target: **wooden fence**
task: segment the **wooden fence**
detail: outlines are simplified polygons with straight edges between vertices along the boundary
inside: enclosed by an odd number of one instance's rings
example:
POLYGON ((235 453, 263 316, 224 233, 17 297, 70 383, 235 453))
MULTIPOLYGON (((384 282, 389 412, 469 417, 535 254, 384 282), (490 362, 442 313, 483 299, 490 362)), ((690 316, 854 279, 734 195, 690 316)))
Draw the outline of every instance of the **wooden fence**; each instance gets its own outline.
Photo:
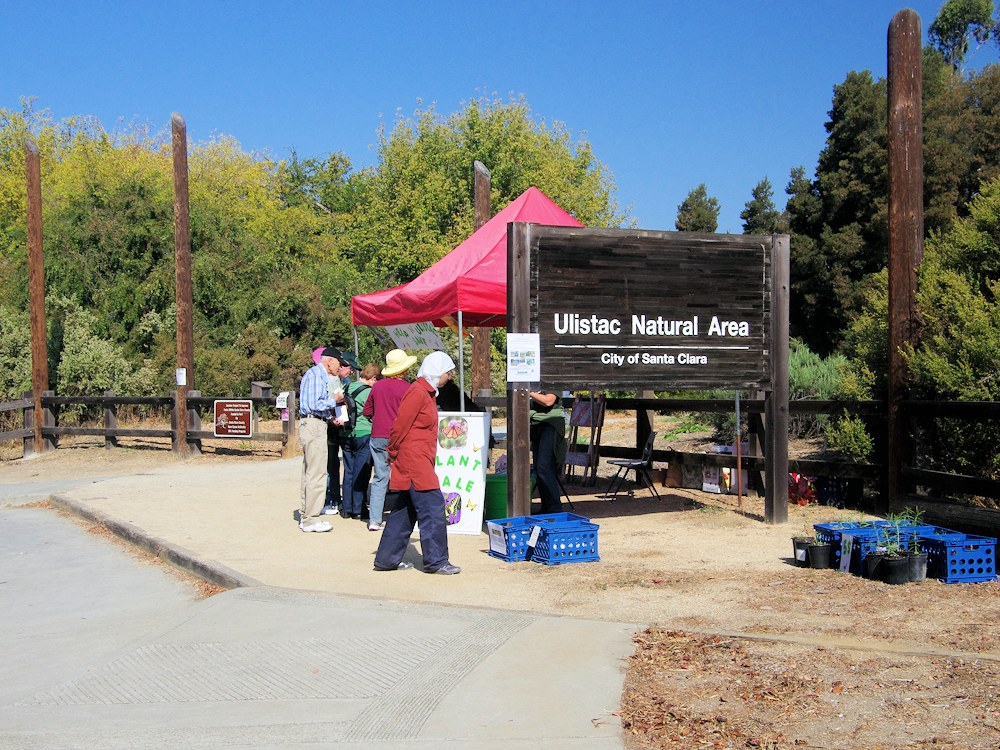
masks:
MULTIPOLYGON (((121 437, 154 437, 173 438, 176 430, 176 396, 128 397, 109 392, 102 396, 57 396, 49 390, 42 395, 42 432, 46 450, 57 448, 59 437, 86 435, 104 437, 106 448, 113 448, 121 437), (126 405, 171 409, 172 420, 170 428, 125 428, 117 426, 118 409, 126 405), (102 426, 66 426, 58 424, 60 408, 79 405, 104 407, 102 426)), ((930 521, 994 535, 1000 527, 1000 511, 965 505, 940 499, 962 494, 1000 500, 1000 480, 906 465, 901 472, 909 485, 905 500, 895 504, 922 508, 930 521)), ((656 399, 608 398, 607 409, 636 413, 635 446, 597 446, 601 458, 636 458, 652 426, 653 413, 732 413, 734 401, 719 399, 656 399)), ((861 418, 876 442, 875 456, 886 456, 886 405, 877 401, 846 402, 802 400, 789 402, 790 417, 846 414, 861 418)), ((830 476, 869 483, 874 495, 884 500, 875 510, 883 512, 900 508, 886 506, 886 466, 882 463, 864 464, 850 461, 789 458, 789 471, 812 476, 830 476)), ((918 435, 917 426, 941 418, 979 422, 1000 422, 1000 402, 906 401, 903 413, 912 425, 911 434, 918 435)), ((751 399, 740 402, 751 428, 750 448, 740 461, 751 477, 751 486, 763 490, 763 399, 751 399)), ((0 433, 0 441, 23 440, 24 456, 33 451, 34 403, 29 393, 24 398, 0 404, 0 414, 22 412, 22 427, 0 433)), ((737 456, 730 454, 695 453, 657 448, 652 456, 659 463, 736 468, 737 456)), ((214 431, 202 429, 202 412, 210 410, 215 399, 191 390, 187 397, 189 416, 186 440, 193 451, 200 451, 201 440, 215 437, 214 431)), ((294 435, 296 412, 294 392, 288 395, 288 416, 281 432, 259 432, 254 428, 252 441, 279 441, 286 456, 295 450, 294 435)), ((251 398, 255 410, 276 405, 268 385, 254 382, 251 398)), ((480 406, 505 409, 506 398, 477 398, 480 406)), ((910 456, 919 456, 917 444, 910 456)))
MULTIPOLYGON (((42 397, 42 433, 45 451, 57 448, 60 436, 103 436, 107 449, 117 446, 119 438, 133 437, 170 438, 172 443, 177 430, 177 395, 146 397, 121 396, 109 391, 102 396, 57 396, 51 391, 44 391, 42 397), (150 407, 160 409, 170 409, 172 425, 168 428, 125 428, 118 425, 118 409, 125 406, 150 407), (103 407, 103 423, 99 426, 68 426, 59 424, 60 409, 73 406, 103 407)), ((188 391, 186 401, 188 412, 188 428, 186 432, 186 442, 192 451, 201 453, 201 440, 217 437, 214 430, 202 430, 202 412, 210 410, 217 399, 251 401, 254 407, 252 437, 228 438, 240 440, 281 442, 283 454, 289 454, 294 448, 295 419, 297 414, 294 393, 288 393, 287 412, 289 418, 283 419, 281 432, 261 432, 257 431, 258 411, 264 407, 275 407, 275 399, 270 393, 270 385, 255 383, 252 397, 203 397, 199 391, 188 391)), ((0 404, 0 414, 22 411, 22 427, 0 433, 0 440, 23 440, 23 456, 34 453, 33 443, 35 414, 33 398, 27 393, 23 399, 0 404)))

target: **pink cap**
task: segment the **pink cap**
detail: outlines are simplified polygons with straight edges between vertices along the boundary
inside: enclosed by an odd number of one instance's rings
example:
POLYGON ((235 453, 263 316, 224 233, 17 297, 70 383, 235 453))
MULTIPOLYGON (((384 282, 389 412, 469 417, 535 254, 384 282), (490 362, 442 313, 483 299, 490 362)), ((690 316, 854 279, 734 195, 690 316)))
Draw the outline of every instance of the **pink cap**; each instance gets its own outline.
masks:
POLYGON ((319 364, 322 353, 327 347, 321 346, 315 349, 314 349, 311 356, 315 364, 319 364))

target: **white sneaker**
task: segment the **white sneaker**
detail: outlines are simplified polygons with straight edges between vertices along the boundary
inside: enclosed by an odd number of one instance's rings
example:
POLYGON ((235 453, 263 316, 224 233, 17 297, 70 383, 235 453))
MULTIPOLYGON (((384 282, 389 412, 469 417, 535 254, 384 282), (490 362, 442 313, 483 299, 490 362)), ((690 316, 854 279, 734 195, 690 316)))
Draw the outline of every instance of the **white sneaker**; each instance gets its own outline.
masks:
POLYGON ((316 521, 310 524, 306 525, 300 522, 299 527, 302 532, 327 532, 332 529, 332 525, 325 521, 316 521))
POLYGON ((368 531, 378 531, 382 530, 384 526, 384 522, 379 523, 377 522, 370 522, 368 525, 368 531))
POLYGON ((337 515, 339 512, 339 506, 335 505, 325 505, 320 513, 323 515, 337 515))

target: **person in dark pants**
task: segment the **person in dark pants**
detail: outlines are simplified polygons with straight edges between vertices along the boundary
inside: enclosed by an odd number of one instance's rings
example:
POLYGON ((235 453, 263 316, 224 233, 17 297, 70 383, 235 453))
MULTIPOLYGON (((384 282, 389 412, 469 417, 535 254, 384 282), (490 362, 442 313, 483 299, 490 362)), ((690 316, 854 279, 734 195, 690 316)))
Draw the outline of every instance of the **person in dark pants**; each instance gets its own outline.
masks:
POLYGON ((342 510, 352 518, 368 521, 367 502, 372 456, 369 444, 371 432, 371 420, 363 415, 363 408, 370 395, 380 371, 377 365, 369 363, 360 371, 358 380, 351 383, 346 387, 345 393, 353 399, 357 409, 354 425, 349 422, 344 425, 341 439, 343 471, 342 496, 342 510))
MULTIPOLYGON (((324 515, 340 514, 344 518, 350 517, 342 505, 340 452, 344 434, 344 420, 332 419, 328 427, 327 487, 325 506, 323 510, 324 515)), ((357 361, 352 353, 329 348, 327 351, 336 352, 338 364, 336 370, 331 376, 329 382, 329 396, 339 406, 344 403, 344 390, 351 382, 350 378, 352 371, 356 369, 357 361)))
POLYGON ((374 565, 376 571, 406 570, 414 565, 403 560, 415 523, 419 523, 420 542, 424 572, 451 575, 459 573, 461 569, 449 562, 444 499, 435 470, 438 439, 438 414, 435 398, 439 387, 451 378, 455 365, 451 358, 443 352, 433 352, 425 358, 416 378, 402 398, 397 416, 391 428, 388 449, 391 466, 389 488, 393 495, 393 501, 376 554, 374 565))
POLYGON ((530 433, 533 461, 539 489, 542 513, 556 513, 561 511, 561 487, 559 481, 559 471, 565 460, 566 447, 565 440, 565 413, 558 395, 546 392, 529 392, 530 433))

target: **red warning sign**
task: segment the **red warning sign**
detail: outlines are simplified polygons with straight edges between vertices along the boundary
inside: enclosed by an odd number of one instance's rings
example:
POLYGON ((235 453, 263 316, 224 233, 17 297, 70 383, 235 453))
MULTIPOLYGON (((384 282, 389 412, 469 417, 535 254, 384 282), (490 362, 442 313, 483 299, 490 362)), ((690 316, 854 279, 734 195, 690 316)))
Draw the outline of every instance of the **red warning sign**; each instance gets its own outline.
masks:
POLYGON ((248 438, 252 437, 253 409, 253 404, 251 400, 214 400, 214 437, 231 437, 248 438))

